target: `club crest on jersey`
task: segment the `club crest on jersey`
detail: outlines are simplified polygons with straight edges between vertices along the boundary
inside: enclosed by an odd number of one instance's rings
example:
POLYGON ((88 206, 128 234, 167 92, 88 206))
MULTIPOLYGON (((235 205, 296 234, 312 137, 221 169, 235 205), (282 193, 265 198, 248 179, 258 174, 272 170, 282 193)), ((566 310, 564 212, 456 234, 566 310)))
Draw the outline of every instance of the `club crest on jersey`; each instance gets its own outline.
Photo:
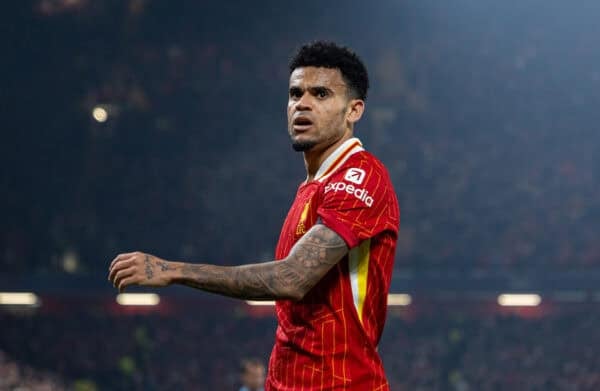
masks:
POLYGON ((306 222, 310 208, 310 201, 308 201, 305 205, 302 212, 298 223, 296 229, 296 235, 299 236, 304 235, 306 232, 306 222))
POLYGON ((366 174, 364 170, 357 168, 349 168, 346 173, 344 178, 345 180, 353 183, 358 185, 362 184, 363 181, 366 174))

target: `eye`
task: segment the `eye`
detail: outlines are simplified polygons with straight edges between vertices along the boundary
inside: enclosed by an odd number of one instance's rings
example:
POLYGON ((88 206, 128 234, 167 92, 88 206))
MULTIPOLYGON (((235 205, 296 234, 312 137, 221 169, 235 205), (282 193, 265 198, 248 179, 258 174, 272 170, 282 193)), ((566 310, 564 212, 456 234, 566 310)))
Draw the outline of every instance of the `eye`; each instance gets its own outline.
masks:
POLYGON ((315 90, 315 94, 317 97, 322 99, 325 98, 329 96, 329 91, 325 88, 316 88, 315 90))
POLYGON ((302 90, 299 88, 290 88, 289 94, 290 98, 300 98, 302 95, 302 90))

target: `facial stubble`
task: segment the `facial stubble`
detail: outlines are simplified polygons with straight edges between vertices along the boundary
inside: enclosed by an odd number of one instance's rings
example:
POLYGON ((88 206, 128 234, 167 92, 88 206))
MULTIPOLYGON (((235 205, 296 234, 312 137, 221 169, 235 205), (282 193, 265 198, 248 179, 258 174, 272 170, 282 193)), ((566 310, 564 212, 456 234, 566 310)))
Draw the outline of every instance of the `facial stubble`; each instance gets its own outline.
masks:
POLYGON ((308 151, 314 147, 317 143, 316 141, 292 141, 292 145, 293 149, 297 152, 303 152, 308 151))

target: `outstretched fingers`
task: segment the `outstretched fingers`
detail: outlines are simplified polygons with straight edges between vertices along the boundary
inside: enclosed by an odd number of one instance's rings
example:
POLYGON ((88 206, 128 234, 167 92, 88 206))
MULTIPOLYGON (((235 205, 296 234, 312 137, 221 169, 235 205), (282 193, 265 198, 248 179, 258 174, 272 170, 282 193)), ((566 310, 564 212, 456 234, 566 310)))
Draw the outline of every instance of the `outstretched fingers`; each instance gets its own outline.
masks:
POLYGON ((125 278, 119 282, 117 286, 120 293, 122 293, 124 289, 128 286, 133 285, 139 282, 137 276, 133 275, 132 276, 125 278))
POLYGON ((136 271, 135 267, 128 267, 130 268, 125 268, 120 270, 116 272, 113 280, 113 286, 118 287, 122 280, 130 276, 135 275, 136 271))
POLYGON ((123 258, 118 260, 112 264, 109 272, 109 276, 108 279, 114 283, 117 273, 124 269, 131 268, 134 264, 135 258, 131 257, 129 258, 123 258))
POLYGON ((118 254, 112 261, 109 267, 109 272, 114 267, 116 263, 123 260, 134 257, 136 254, 136 252, 132 252, 130 253, 126 253, 118 254))

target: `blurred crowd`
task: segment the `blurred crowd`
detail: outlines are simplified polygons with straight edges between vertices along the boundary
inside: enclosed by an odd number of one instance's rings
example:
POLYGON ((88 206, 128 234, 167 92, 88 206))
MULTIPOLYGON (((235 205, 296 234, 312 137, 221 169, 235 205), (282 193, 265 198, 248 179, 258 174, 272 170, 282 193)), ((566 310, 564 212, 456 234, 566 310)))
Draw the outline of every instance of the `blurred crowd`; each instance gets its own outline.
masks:
MULTIPOLYGON (((272 344, 275 325, 274 318, 255 318, 224 312, 182 316, 177 319, 153 315, 127 317, 74 312, 57 315, 35 315, 28 317, 0 314, 0 322, 9 328, 0 335, 0 349, 13 359, 8 361, 3 353, 0 362, 0 390, 33 389, 45 383, 47 389, 72 389, 90 391, 103 389, 120 390, 237 390, 241 383, 239 362, 245 357, 258 357, 258 363, 266 366, 272 344), (20 366, 14 362, 27 362, 28 366, 20 366)), ((600 360, 595 349, 600 341, 599 316, 584 308, 535 319, 504 315, 476 315, 439 308, 434 309, 435 315, 423 315, 410 320, 391 315, 379 347, 393 391, 474 391, 516 390, 536 391, 569 390, 576 391, 597 390, 600 386, 600 360)))
MULTIPOLYGON (((205 314, 180 318, 159 316, 113 316, 91 311, 74 311, 68 314, 38 315, 24 317, 0 314, 0 322, 3 326, 3 332, 0 338, 0 348, 15 359, 37 369, 42 374, 49 372, 68 380, 66 388, 84 391, 104 390, 164 390, 169 389, 192 390, 233 390, 240 386, 240 361, 245 357, 259 357, 267 364, 274 336, 275 322, 274 318, 250 319, 233 315, 216 315, 208 306, 205 314)), ((16 384, 24 387, 35 379, 28 374, 35 373, 28 368, 7 385, 16 384)), ((8 361, 0 370, 9 372, 14 364, 8 361)), ((39 375, 40 382, 52 379, 39 375)), ((8 386, 0 390, 17 390, 8 386)))
POLYGON ((443 390, 466 391, 522 390, 533 391, 568 390, 594 390, 600 387, 600 362, 593 352, 593 345, 599 341, 600 335, 596 329, 600 318, 584 309, 573 312, 533 319, 502 315, 488 317, 448 313, 420 318, 413 322, 389 327, 380 346, 384 361, 391 375, 392 390, 443 390))
POLYGON ((427 1, 417 7, 403 2, 367 11, 380 22, 362 35, 353 34, 352 23, 361 20, 362 5, 348 15, 348 23, 334 22, 324 27, 325 12, 308 21, 277 17, 278 12, 315 11, 322 7, 317 2, 283 7, 275 3, 250 9, 213 2, 185 2, 176 6, 140 0, 95 2, 79 0, 40 0, 20 3, 10 30, 18 31, 19 19, 34 25, 14 47, 18 60, 11 59, 16 82, 7 84, 5 92, 14 95, 12 131, 1 150, 7 168, 0 197, 5 221, 0 237, 0 265, 10 272, 93 272, 102 269, 117 252, 136 250, 154 252, 166 258, 231 264, 269 259, 289 203, 304 174, 301 157, 291 150, 286 133, 287 57, 305 39, 324 37, 350 43, 363 56, 371 72, 372 86, 366 116, 357 128, 357 137, 387 165, 400 199, 402 214, 397 268, 425 270, 586 270, 600 265, 598 174, 600 139, 596 130, 600 53, 593 39, 597 26, 592 16, 571 7, 567 14, 580 22, 575 30, 559 20, 559 29, 548 21, 564 12, 556 2, 542 10, 526 3, 517 15, 502 5, 459 3, 469 11, 461 15, 456 7, 427 1), (44 72, 29 72, 36 63, 44 63, 44 72), (96 107, 106 116, 92 116, 96 107), (32 104, 39 108, 37 115, 31 115, 32 104))
MULTIPOLYGON (((397 271, 471 272, 500 270, 515 273, 590 271, 600 268, 600 136, 598 132, 600 91, 599 7, 587 1, 588 9, 556 0, 542 4, 460 0, 446 4, 438 1, 368 3, 353 1, 340 19, 338 8, 315 0, 290 4, 269 0, 260 5, 235 6, 227 2, 159 2, 143 0, 29 0, 5 4, 0 19, 6 33, 0 37, 9 54, 2 62, 3 141, 0 145, 0 278, 25 273, 51 277, 60 272, 104 277, 107 264, 119 252, 138 250, 177 260, 234 264, 271 259, 285 213, 304 174, 302 157, 292 151, 286 132, 287 59, 296 46, 310 39, 327 38, 351 45, 365 59, 372 81, 365 115, 355 133, 387 166, 401 202, 401 229, 396 261, 397 271)), ((0 389, 153 390, 169 389, 226 390, 239 388, 238 365, 242 357, 268 358, 275 328, 274 318, 255 319, 236 313, 226 316, 207 310, 207 314, 183 317, 143 316, 118 317, 99 312, 16 315, 0 312, 0 389)), ((600 390, 600 362, 593 348, 600 343, 600 319, 591 311, 573 311, 538 319, 458 314, 441 311, 409 321, 390 316, 380 348, 393 390, 600 390)))
POLYGON ((50 371, 36 369, 26 364, 21 364, 13 360, 3 352, 0 347, 0 390, 5 391, 57 391, 67 389, 64 381, 50 371))

